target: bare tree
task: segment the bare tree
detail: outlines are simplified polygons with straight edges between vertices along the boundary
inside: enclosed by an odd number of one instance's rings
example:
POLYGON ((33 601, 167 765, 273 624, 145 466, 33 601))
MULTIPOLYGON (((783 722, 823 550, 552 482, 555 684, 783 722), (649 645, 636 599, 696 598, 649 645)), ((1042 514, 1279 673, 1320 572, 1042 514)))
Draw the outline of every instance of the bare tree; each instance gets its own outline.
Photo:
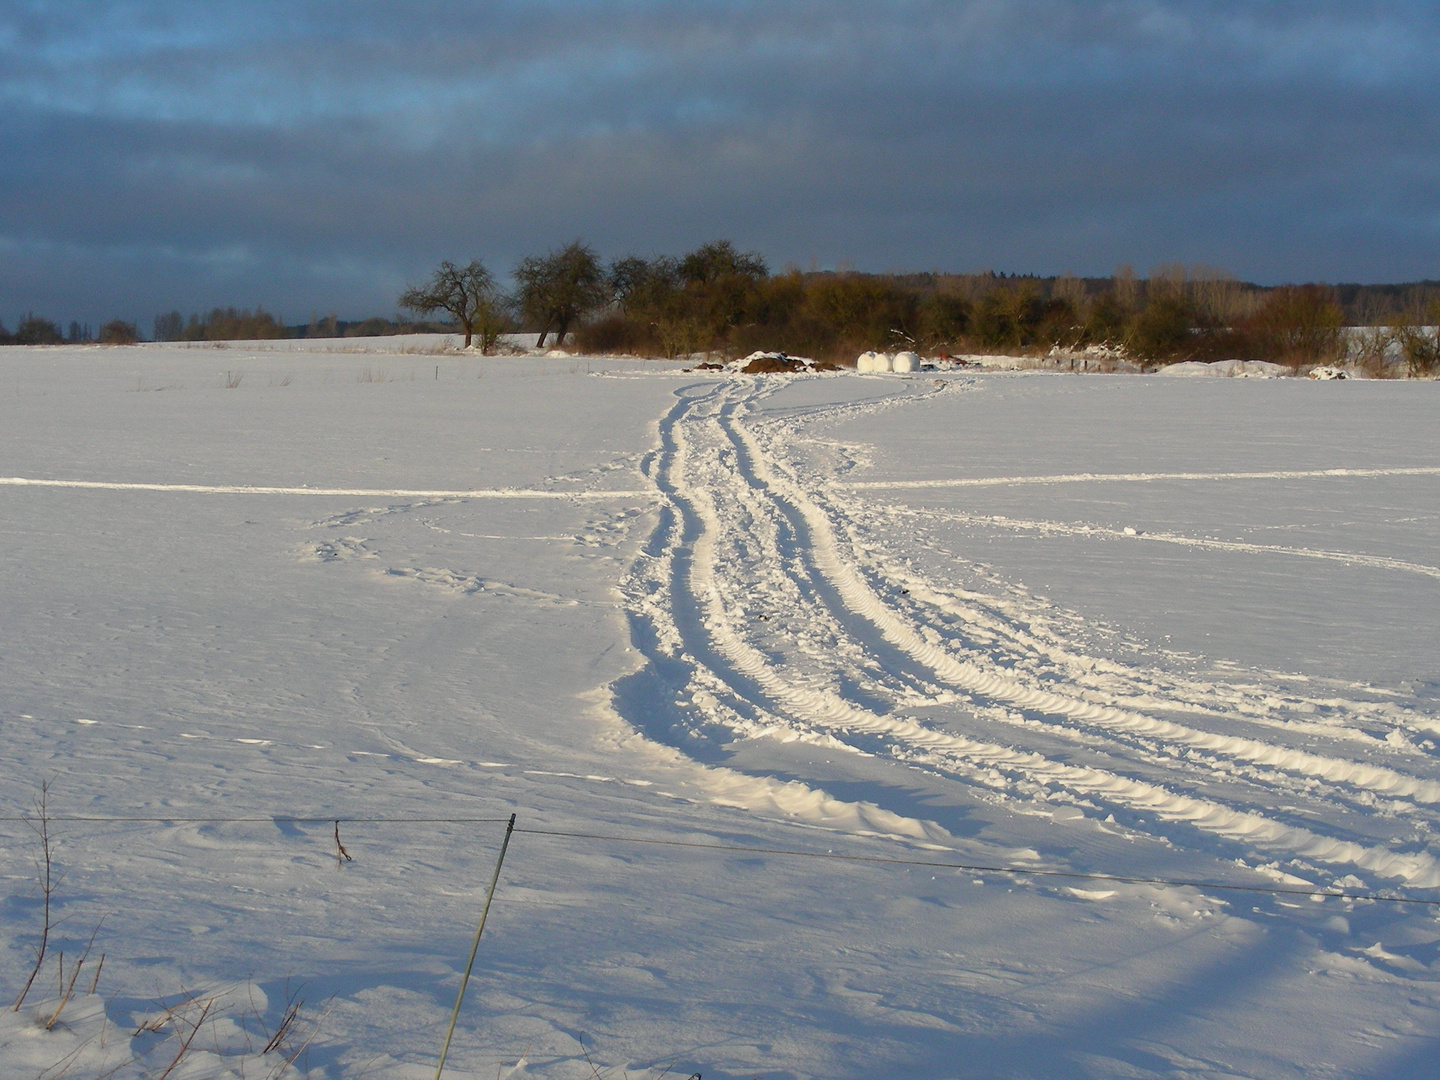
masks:
POLYGON ((422 315, 437 311, 444 311, 453 316, 463 329, 465 336, 465 347, 469 348, 475 335, 479 334, 482 353, 489 353, 503 328, 504 302, 495 285, 492 276, 478 259, 461 268, 448 261, 442 262, 426 285, 407 289, 398 299, 398 305, 422 315))
POLYGON ((556 332, 556 344, 561 344, 571 325, 607 302, 610 296, 609 281, 595 251, 579 239, 543 257, 533 256, 523 259, 515 271, 518 305, 524 317, 540 329, 537 347, 542 347, 552 327, 556 332))

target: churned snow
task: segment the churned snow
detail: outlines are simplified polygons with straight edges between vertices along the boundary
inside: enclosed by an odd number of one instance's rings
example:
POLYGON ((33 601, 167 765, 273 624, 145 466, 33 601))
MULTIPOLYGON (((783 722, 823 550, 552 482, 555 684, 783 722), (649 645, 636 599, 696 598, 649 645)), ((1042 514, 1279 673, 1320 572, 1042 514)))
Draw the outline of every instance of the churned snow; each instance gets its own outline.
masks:
MULTIPOLYGON (((23 1008, 0 1014, 0 1077, 159 1077, 192 1029, 195 1040, 171 1076, 408 1079, 431 1076, 503 832, 516 813, 515 833, 459 1024, 446 1076, 580 1077, 1431 1077, 1440 1033, 1438 909, 1320 893, 1440 899, 1440 432, 1436 383, 919 371, 919 357, 874 354, 863 369, 909 376, 746 374, 564 355, 485 358, 426 352, 428 340, 182 347, 0 349, 0 789, 15 819, 47 782, 61 879, 50 956, 23 1008), (98 923, 93 955, 63 1009, 57 952, 68 977, 98 923), (304 1001, 292 1033, 266 1050, 292 1002, 304 1001)), ((32 964, 41 921, 33 835, 25 821, 1 829, 6 865, 0 988, 13 1002, 32 964)))

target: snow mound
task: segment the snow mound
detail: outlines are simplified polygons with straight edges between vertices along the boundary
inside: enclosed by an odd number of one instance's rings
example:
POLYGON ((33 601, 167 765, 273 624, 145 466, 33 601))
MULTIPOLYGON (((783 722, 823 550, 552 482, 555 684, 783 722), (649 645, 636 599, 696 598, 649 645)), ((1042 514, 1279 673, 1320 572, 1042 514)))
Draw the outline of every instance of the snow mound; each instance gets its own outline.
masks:
POLYGON ((1173 377, 1224 377, 1247 378, 1275 378, 1288 376, 1291 370, 1283 365, 1263 361, 1223 360, 1211 362, 1187 361, 1168 365, 1160 369, 1157 374, 1173 377))
POLYGON ((280 1080, 301 1080, 302 1072, 291 1064, 293 1055, 280 1045, 269 1045, 270 1032, 260 1028, 255 1019, 269 1004, 260 986, 247 982, 209 993, 192 995, 178 1005, 130 1015, 126 1024, 118 1024, 107 1014, 105 998, 98 994, 78 994, 62 1002, 52 999, 25 1006, 18 1011, 0 1010, 0 1077, 66 1076, 76 1080, 150 1080, 162 1074, 194 1080, 239 1080, 248 1075, 280 1080))
POLYGON ((1349 373, 1340 368, 1326 365, 1313 368, 1309 374, 1309 378, 1322 381, 1341 380, 1350 378, 1349 373))

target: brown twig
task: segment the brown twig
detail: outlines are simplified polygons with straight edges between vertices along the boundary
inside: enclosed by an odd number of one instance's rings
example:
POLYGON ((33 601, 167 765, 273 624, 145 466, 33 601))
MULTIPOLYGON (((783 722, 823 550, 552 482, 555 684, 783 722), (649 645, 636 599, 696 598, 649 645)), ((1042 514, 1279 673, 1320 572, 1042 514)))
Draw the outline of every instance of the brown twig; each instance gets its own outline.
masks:
POLYGON ((193 1041, 214 1007, 216 999, 212 997, 204 1002, 200 1015, 194 1022, 189 1032, 182 1041, 175 1057, 165 1069, 157 1076, 155 1080, 165 1080, 186 1055, 193 1041))
MULTIPOLYGON (((81 971, 93 947, 93 943, 103 922, 103 918, 93 930, 84 952, 78 962, 74 965, 68 986, 62 985, 60 999, 54 1011, 44 1026, 47 1031, 53 1028, 65 1006, 71 998, 81 971)), ((61 975, 63 984, 63 951, 61 957, 61 975)), ((97 968, 96 977, 97 983, 99 973, 97 968)))
POLYGON ((337 869, 343 868, 344 862, 353 861, 352 857, 348 853, 341 842, 338 829, 339 821, 335 819, 334 824, 334 837, 336 848, 337 869))
POLYGON ((37 864, 43 903, 42 931, 35 961, 29 976, 14 1004, 12 1011, 18 1012, 42 967, 46 954, 51 927, 53 894, 58 883, 54 878, 53 867, 53 843, 49 828, 48 797, 49 780, 41 782, 41 792, 36 802, 37 820, 27 819, 27 823, 39 840, 41 849, 37 864))
POLYGON ((284 1040, 298 1020, 299 1014, 305 1003, 303 999, 298 999, 291 1002, 275 1032, 262 1049, 261 1054, 267 1054, 280 1047, 284 1040))
POLYGON ((275 1080, 286 1072, 294 1063, 308 1048, 310 1044, 319 1033, 324 1022, 333 1008, 333 1003, 327 1010, 314 1020, 309 1034, 305 1039, 270 1075, 266 1080, 275 1080))

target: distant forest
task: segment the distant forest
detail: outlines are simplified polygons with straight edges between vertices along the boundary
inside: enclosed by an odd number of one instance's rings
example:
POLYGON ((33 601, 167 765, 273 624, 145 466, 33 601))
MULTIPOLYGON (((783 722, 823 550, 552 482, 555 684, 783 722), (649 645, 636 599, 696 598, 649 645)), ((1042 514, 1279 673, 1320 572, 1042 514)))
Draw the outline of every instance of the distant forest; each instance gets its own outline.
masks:
MULTIPOLYGON (((482 351, 493 347, 502 332, 527 332, 587 351, 678 357, 703 352, 740 355, 763 349, 851 363, 864 350, 912 348, 931 354, 1002 353, 1029 355, 1102 349, 1142 362, 1229 358, 1273 360, 1296 365, 1342 360, 1380 365, 1399 356, 1414 375, 1440 371, 1433 326, 1440 323, 1440 281, 1259 286, 1210 268, 1170 264, 1141 277, 1125 266, 1109 277, 783 270, 773 273, 763 259, 720 240, 678 257, 622 258, 603 265, 592 248, 578 241, 542 256, 528 257, 513 270, 514 290, 502 292, 479 259, 462 268, 443 262, 427 283, 405 290, 396 306, 416 316, 346 321, 330 315, 294 325, 263 309, 218 308, 204 314, 161 313, 152 320, 150 339, 160 341, 329 338, 443 331, 478 332, 482 351)), ((98 330, 71 321, 68 330, 30 313, 10 333, 0 324, 0 344, 129 343, 146 338, 136 325, 115 319, 98 330)))

